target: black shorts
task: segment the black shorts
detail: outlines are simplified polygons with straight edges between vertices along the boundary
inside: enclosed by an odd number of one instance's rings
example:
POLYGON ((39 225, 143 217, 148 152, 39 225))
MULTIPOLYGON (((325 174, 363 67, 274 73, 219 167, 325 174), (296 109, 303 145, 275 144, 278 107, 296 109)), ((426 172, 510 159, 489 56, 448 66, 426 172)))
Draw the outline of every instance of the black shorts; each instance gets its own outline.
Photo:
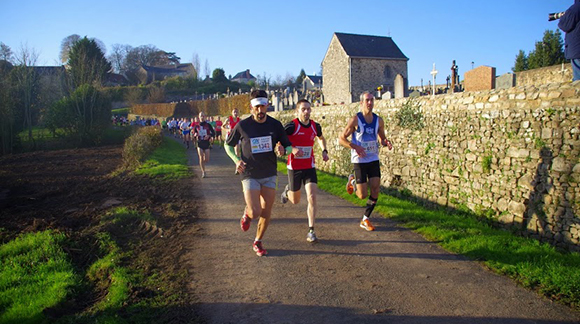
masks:
POLYGON ((222 133, 222 131, 216 131, 216 135, 217 137, 221 137, 222 133))
POLYGON ((356 181, 356 183, 367 183, 368 179, 376 177, 380 178, 380 164, 378 160, 373 162, 363 163, 354 163, 353 165, 356 181))
POLYGON ((198 140, 198 148, 199 148, 204 150, 209 149, 210 145, 210 142, 206 140, 198 140))
POLYGON ((313 183, 317 183, 317 176, 315 167, 310 169, 296 170, 288 170, 289 187, 290 191, 300 191, 302 184, 306 184, 311 182, 313 183))

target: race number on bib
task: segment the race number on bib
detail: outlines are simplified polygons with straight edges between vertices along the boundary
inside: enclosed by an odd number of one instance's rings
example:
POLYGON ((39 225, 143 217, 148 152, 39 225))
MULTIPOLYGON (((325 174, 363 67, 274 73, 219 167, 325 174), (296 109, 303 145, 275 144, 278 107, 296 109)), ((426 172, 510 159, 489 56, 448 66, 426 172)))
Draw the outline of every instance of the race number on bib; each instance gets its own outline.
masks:
POLYGON ((207 130, 204 128, 200 128, 198 132, 199 136, 203 138, 206 136, 207 136, 207 130))
POLYGON ((273 151, 272 142, 272 140, 271 136, 262 136, 264 137, 251 138, 251 150, 252 154, 269 152, 273 151))
POLYGON ((299 157, 297 156, 294 157, 297 159, 307 159, 311 157, 312 155, 312 147, 295 146, 297 147, 295 148, 301 149, 303 153, 303 155, 299 157))
POLYGON ((367 154, 371 153, 378 153, 377 141, 364 141, 360 143, 362 144, 361 145, 364 149, 367 154))

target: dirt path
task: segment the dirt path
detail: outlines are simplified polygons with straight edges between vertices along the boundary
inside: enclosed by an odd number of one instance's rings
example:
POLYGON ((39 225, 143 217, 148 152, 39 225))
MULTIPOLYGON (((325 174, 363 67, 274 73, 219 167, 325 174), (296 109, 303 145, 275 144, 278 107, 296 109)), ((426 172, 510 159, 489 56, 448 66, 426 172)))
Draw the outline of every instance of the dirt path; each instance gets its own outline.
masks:
MULTIPOLYGON (((205 179, 200 179, 199 191, 203 197, 195 243, 182 257, 192 274, 190 289, 195 298, 199 314, 209 323, 500 323, 580 323, 580 314, 572 312, 569 308, 556 304, 518 286, 510 280, 487 271, 477 263, 444 251, 436 245, 386 219, 375 218, 376 232, 366 232, 357 226, 363 209, 321 191, 319 198, 320 213, 315 229, 321 242, 312 244, 306 242, 307 225, 305 200, 295 206, 277 201, 274 207, 272 221, 264 239, 264 246, 270 253, 265 257, 259 257, 250 249, 255 233, 255 220, 247 233, 239 229, 239 219, 244 208, 240 180, 233 172, 233 164, 222 149, 216 148, 211 151, 212 156, 205 179)), ((286 176, 280 175, 278 194, 287 182, 286 176)), ((200 174, 196 156, 191 152, 196 176, 200 174)))

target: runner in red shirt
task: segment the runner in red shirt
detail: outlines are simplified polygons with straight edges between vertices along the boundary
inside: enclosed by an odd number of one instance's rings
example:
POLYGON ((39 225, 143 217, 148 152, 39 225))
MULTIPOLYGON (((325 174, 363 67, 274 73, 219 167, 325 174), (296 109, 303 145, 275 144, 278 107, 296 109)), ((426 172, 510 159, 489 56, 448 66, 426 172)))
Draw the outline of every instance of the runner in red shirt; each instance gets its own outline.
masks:
POLYGON ((224 142, 222 135, 222 129, 223 123, 220 116, 217 116, 217 120, 215 122, 215 129, 216 137, 221 147, 222 146, 223 148, 224 142))
POLYGON ((311 105, 308 100, 303 99, 298 101, 296 108, 297 118, 293 120, 285 126, 285 130, 292 144, 292 152, 288 157, 287 165, 289 182, 281 196, 282 203, 286 203, 289 199, 293 204, 299 203, 301 195, 300 187, 304 184, 308 202, 307 212, 309 227, 309 231, 307 235, 307 241, 313 243, 318 241, 314 231, 314 225, 317 208, 316 200, 317 196, 317 178, 313 148, 316 136, 322 149, 323 162, 329 159, 326 147, 326 141, 322 133, 321 125, 311 120, 310 121, 311 105))
MULTIPOLYGON (((227 133, 226 138, 229 137, 232 131, 236 125, 240 120, 239 115, 239 110, 235 107, 232 111, 232 115, 227 117, 228 118, 225 125, 223 126, 228 130, 227 133)), ((235 147, 235 153, 239 158, 240 154, 240 151, 239 142, 235 147)))

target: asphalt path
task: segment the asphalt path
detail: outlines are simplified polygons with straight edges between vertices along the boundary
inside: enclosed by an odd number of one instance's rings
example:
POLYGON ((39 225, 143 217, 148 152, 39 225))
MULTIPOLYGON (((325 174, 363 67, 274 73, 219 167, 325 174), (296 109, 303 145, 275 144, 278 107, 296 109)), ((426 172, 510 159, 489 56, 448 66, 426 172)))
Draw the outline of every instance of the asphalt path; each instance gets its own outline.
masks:
POLYGON ((253 221, 248 232, 241 231, 239 221, 244 209, 244 203, 240 177, 234 174, 234 165, 222 148, 215 147, 211 152, 206 178, 201 179, 196 152, 188 150, 194 173, 201 206, 195 233, 194 245, 187 247, 181 259, 191 271, 190 289, 197 311, 206 323, 580 323, 580 314, 519 286, 508 278, 494 274, 478 263, 448 252, 417 234, 375 214, 373 219, 377 231, 367 232, 358 226, 364 209, 320 190, 318 198, 319 213, 315 227, 319 242, 314 244, 305 241, 308 228, 304 190, 300 204, 281 204, 279 196, 287 181, 287 175, 279 174, 277 196, 270 225, 263 240, 268 256, 258 257, 251 249, 257 222, 253 221))

